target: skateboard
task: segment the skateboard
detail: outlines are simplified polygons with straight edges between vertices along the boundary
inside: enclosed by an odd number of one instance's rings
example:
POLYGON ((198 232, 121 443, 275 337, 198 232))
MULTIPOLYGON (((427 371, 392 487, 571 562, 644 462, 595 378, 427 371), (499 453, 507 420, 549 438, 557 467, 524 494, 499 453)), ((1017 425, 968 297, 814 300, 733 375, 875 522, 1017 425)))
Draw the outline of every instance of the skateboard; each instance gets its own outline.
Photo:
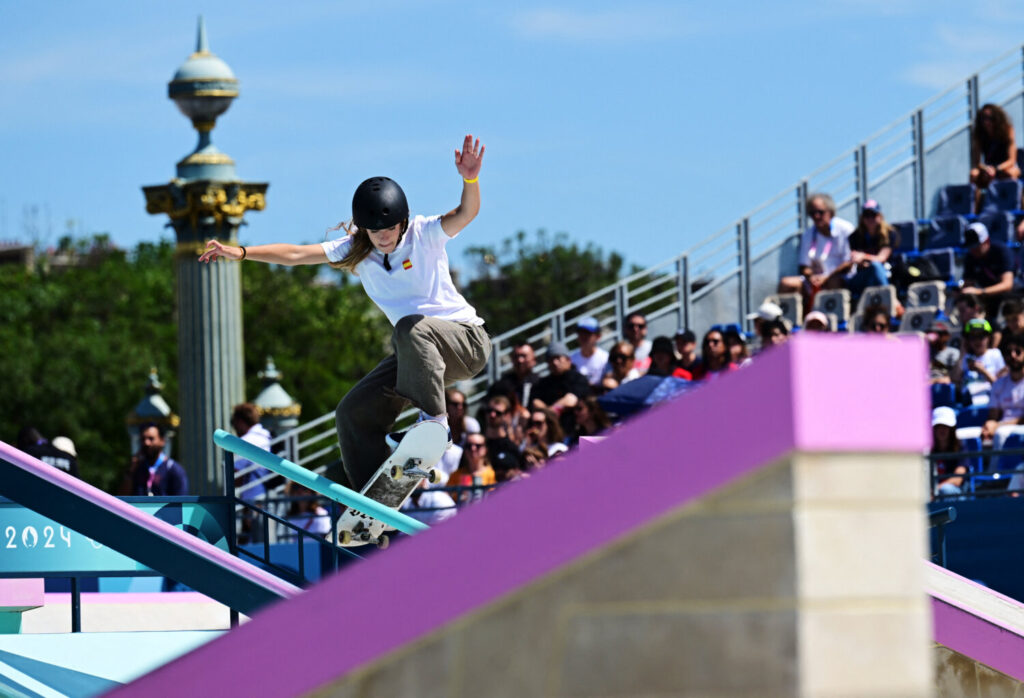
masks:
MULTIPOLYGON (((409 428, 395 450, 384 462, 359 493, 397 510, 408 499, 424 478, 435 484, 444 476, 435 466, 448 447, 448 431, 440 422, 422 421, 409 428)), ((338 519, 337 530, 337 542, 343 546, 374 544, 383 549, 388 546, 389 540, 385 532, 393 528, 355 509, 347 508, 338 519)))

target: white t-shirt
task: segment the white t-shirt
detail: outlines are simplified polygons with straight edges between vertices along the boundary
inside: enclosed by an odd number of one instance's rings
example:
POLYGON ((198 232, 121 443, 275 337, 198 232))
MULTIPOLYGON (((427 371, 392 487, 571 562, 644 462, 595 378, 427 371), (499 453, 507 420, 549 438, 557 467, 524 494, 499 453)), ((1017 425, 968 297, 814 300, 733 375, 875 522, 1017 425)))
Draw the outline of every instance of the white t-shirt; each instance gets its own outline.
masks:
POLYGON ((971 397, 972 405, 983 405, 988 404, 991 394, 992 385, 980 373, 970 370, 967 363, 970 358, 975 358, 986 370, 993 377, 997 376, 1006 366, 1001 352, 997 349, 992 348, 987 350, 981 357, 973 357, 963 352, 961 358, 961 367, 963 374, 963 383, 971 397))
MULTIPOLYGON (((240 438, 245 441, 265 451, 271 451, 271 433, 261 424, 255 424, 240 438)), ((243 490, 241 497, 247 501, 252 501, 266 494, 265 484, 261 483, 243 490)), ((246 483, 263 477, 270 474, 270 471, 264 468, 258 468, 246 476, 246 483)), ((240 457, 236 457, 234 463, 235 472, 246 469, 254 465, 250 460, 240 457)))
POLYGON ((607 351, 597 346, 590 357, 584 357, 579 349, 573 352, 570 357, 572 363, 577 369, 592 385, 599 383, 601 379, 608 362, 609 355, 607 351))
POLYGON ((1024 414, 1024 379, 1015 383, 1009 374, 1008 374, 996 380, 991 389, 989 403, 990 407, 997 407, 1002 409, 1002 420, 1020 419, 1024 414))
POLYGON ((836 268, 851 259, 851 249, 849 243, 849 237, 855 228, 852 223, 839 218, 833 217, 830 223, 831 236, 826 236, 819 233, 814 225, 809 226, 802 235, 800 249, 799 260, 800 266, 809 266, 815 274, 825 273, 830 275, 836 268))
MULTIPOLYGON (((408 229, 395 251, 387 254, 391 270, 387 271, 383 265, 384 255, 375 249, 354 269, 368 295, 394 325, 404 316, 419 315, 475 325, 484 325, 475 310, 456 289, 452 280, 445 246, 451 238, 442 229, 439 216, 428 217, 416 216, 410 221, 408 229)), ((333 262, 341 261, 351 248, 351 236, 347 235, 338 239, 321 243, 327 258, 333 262)))

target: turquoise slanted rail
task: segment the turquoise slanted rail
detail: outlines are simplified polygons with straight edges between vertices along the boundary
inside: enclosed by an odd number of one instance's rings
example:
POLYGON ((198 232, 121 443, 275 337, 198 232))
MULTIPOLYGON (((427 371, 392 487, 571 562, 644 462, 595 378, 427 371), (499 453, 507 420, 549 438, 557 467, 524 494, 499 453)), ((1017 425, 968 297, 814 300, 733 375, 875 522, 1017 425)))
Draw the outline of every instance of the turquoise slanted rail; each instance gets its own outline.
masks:
POLYGON ((328 498, 357 510, 404 533, 414 534, 429 528, 427 525, 361 494, 335 483, 323 476, 312 472, 294 463, 255 446, 223 430, 219 429, 214 432, 214 442, 222 448, 275 472, 328 498))

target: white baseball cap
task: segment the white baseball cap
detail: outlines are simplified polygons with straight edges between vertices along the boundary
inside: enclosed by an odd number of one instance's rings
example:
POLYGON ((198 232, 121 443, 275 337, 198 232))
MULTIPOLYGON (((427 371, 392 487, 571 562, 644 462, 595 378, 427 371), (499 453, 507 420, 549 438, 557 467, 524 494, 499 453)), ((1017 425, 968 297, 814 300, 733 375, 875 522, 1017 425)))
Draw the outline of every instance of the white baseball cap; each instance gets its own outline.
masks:
POLYGON ((745 318, 749 320, 758 319, 769 321, 781 318, 784 314, 782 308, 776 303, 769 301, 764 301, 756 312, 748 314, 745 318))
POLYGON ((942 425, 955 428, 957 423, 957 416, 956 412, 952 407, 944 406, 933 408, 932 417, 932 426, 942 425))

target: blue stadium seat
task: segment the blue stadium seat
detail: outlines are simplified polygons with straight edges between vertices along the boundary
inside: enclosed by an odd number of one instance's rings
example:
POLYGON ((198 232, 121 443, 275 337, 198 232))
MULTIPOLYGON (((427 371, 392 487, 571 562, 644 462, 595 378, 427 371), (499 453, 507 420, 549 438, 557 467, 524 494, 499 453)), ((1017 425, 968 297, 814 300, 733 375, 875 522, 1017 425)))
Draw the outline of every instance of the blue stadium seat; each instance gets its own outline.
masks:
POLYGON ((964 451, 977 454, 966 461, 968 468, 971 472, 980 472, 984 470, 983 444, 980 436, 960 440, 962 449, 964 451))
MULTIPOLYGON (((1016 454, 999 456, 995 464, 995 469, 1002 471, 1012 471, 1024 462, 1024 455, 1016 454)), ((1024 449, 1024 435, 1014 434, 1007 438, 1002 448, 1006 450, 1017 449, 1024 449)))
POLYGON ((964 233, 968 224, 967 219, 962 216, 946 216, 934 218, 929 221, 928 226, 921 231, 920 245, 922 250, 935 249, 947 247, 963 247, 964 233))
POLYGON ((957 391, 956 386, 950 383, 937 383, 931 385, 931 403, 933 408, 942 406, 953 407, 957 406, 957 391))
POLYGON ((982 213, 1016 211, 1021 209, 1021 199, 1024 192, 1024 183, 1016 179, 994 180, 985 191, 982 206, 982 213))
POLYGON ((953 248, 938 249, 931 250, 921 253, 921 257, 928 259, 934 264, 944 280, 948 282, 954 280, 955 272, 955 252, 953 248))
POLYGON ((979 216, 979 221, 984 223, 990 234, 990 239, 1004 244, 1008 244, 1014 241, 1015 231, 1015 218, 1013 213, 1005 211, 987 213, 979 216))
POLYGON ((960 409, 957 414, 957 428, 972 427, 978 427, 983 426, 988 417, 990 409, 987 405, 980 405, 978 406, 968 406, 960 409))
POLYGON ((955 216, 965 216, 973 213, 975 200, 974 184, 956 184, 943 187, 940 191, 936 215, 940 217, 955 216))
POLYGON ((894 234, 895 238, 893 248, 894 252, 909 252, 918 250, 918 239, 916 222, 910 221, 905 221, 891 224, 894 229, 894 234))

